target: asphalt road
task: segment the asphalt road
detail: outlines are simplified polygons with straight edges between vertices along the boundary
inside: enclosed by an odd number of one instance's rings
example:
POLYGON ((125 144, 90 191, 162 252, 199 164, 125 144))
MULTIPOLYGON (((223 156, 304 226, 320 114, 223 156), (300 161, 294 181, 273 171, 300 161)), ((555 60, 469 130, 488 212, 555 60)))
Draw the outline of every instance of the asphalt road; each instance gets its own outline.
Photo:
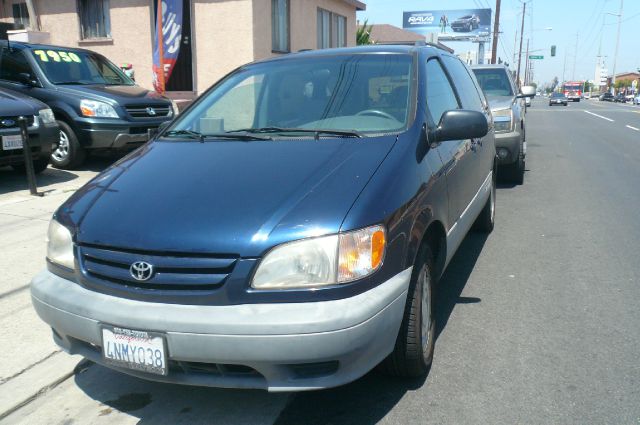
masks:
POLYGON ((640 235, 640 130, 640 107, 590 101, 549 108, 543 99, 536 99, 527 116, 528 154, 524 186, 503 185, 498 189, 496 227, 490 237, 469 234, 440 282, 437 295, 438 336, 433 366, 427 378, 410 382, 386 377, 374 371, 351 385, 319 392, 288 394, 183 387, 137 380, 93 364, 5 419, 6 423, 103 424, 153 423, 280 424, 445 424, 640 424, 640 235))

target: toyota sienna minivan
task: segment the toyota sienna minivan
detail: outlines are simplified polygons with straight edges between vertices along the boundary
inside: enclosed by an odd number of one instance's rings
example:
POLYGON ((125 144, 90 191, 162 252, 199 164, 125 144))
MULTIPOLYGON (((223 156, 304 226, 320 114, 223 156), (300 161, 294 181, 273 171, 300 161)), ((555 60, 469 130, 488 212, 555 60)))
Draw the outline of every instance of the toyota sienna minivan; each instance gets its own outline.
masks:
POLYGON ((282 391, 320 389, 352 382, 379 364, 386 372, 401 376, 425 375, 431 363, 435 343, 434 286, 470 228, 490 233, 494 226, 496 158, 491 113, 472 72, 457 58, 432 46, 378 46, 324 50, 287 55, 239 67, 212 87, 155 138, 90 181, 55 212, 48 230, 47 269, 31 280, 32 301, 39 316, 51 326, 55 342, 69 353, 79 354, 99 364, 146 379, 183 384, 282 391))

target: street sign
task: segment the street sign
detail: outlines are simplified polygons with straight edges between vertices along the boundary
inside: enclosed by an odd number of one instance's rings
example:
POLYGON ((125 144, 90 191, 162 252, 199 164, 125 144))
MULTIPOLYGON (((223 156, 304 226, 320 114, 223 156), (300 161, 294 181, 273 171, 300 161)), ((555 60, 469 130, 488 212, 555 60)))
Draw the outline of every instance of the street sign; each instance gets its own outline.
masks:
POLYGON ((529 58, 531 60, 540 59, 544 59, 544 56, 542 55, 530 55, 529 58))

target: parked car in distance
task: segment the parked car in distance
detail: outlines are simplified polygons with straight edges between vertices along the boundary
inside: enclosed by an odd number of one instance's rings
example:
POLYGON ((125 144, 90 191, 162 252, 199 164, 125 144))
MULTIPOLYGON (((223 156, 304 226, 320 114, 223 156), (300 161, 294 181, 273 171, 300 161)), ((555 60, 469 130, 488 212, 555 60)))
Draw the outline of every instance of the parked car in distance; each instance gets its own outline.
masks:
POLYGON ((585 92, 584 94, 583 92, 583 98, 585 99, 589 99, 591 98, 591 94, 589 92, 585 92))
POLYGON ((526 107, 531 107, 531 99, 530 97, 526 97, 524 98, 525 104, 526 107))
POLYGON ((613 101, 614 97, 610 92, 603 92, 599 97, 599 101, 613 101))
POLYGON ((98 149, 133 149, 148 141, 149 133, 178 113, 177 108, 169 99, 138 86, 117 67, 102 55, 88 50, 56 46, 0 41, 0 87, 11 89, 40 100, 51 108, 60 127, 58 148, 52 153, 51 164, 59 168, 74 168, 82 163, 87 151, 98 149))
POLYGON ((613 98, 613 102, 616 103, 626 103, 627 100, 625 95, 618 93, 620 94, 616 94, 613 98))
POLYGON ((488 100, 494 120, 497 153, 499 158, 500 169, 499 173, 508 180, 517 184, 522 184, 524 180, 526 151, 526 122, 525 118, 526 108, 522 99, 528 97, 532 97, 536 94, 533 86, 524 86, 522 92, 519 93, 508 68, 500 64, 493 65, 476 65, 472 67, 478 81, 488 100))
POLYGON ((28 142, 32 152, 34 169, 37 174, 44 171, 47 167, 53 146, 57 143, 58 133, 58 127, 51 109, 40 101, 10 90, 0 89, 0 137, 1 141, 0 160, 0 166, 10 165, 18 171, 23 171, 25 167, 22 138, 18 118, 25 117, 27 121, 29 138, 28 142))
POLYGON ((150 142, 110 168, 79 191, 57 210, 50 224, 47 269, 32 280, 32 299, 39 316, 52 327, 55 342, 67 350, 114 369, 148 379, 193 385, 267 389, 271 391, 311 390, 341 385, 361 377, 379 363, 389 373, 402 376, 424 376, 432 360, 435 339, 434 286, 471 227, 489 233, 494 226, 496 154, 490 112, 471 72, 459 58, 432 46, 377 46, 297 52, 241 67, 216 84, 150 142))
POLYGON ((631 102, 635 105, 640 105, 640 94, 638 94, 633 98, 633 102, 631 102))
POLYGON ((567 106, 568 104, 568 98, 561 92, 553 92, 549 99, 549 106, 558 105, 562 105, 567 106))
POLYGON ((470 32, 479 27, 479 17, 476 15, 465 15, 455 20, 450 24, 451 28, 454 32, 470 32))

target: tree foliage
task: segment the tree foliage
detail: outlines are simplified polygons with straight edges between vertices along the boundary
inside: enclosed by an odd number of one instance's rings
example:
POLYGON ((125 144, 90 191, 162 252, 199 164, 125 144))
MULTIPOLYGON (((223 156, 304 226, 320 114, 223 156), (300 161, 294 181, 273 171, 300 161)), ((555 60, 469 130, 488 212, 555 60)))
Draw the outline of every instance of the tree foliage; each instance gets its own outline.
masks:
POLYGON ((373 40, 371 40, 371 32, 372 26, 368 24, 368 20, 365 20, 363 25, 357 27, 356 38, 356 45, 367 45, 374 44, 373 40))

